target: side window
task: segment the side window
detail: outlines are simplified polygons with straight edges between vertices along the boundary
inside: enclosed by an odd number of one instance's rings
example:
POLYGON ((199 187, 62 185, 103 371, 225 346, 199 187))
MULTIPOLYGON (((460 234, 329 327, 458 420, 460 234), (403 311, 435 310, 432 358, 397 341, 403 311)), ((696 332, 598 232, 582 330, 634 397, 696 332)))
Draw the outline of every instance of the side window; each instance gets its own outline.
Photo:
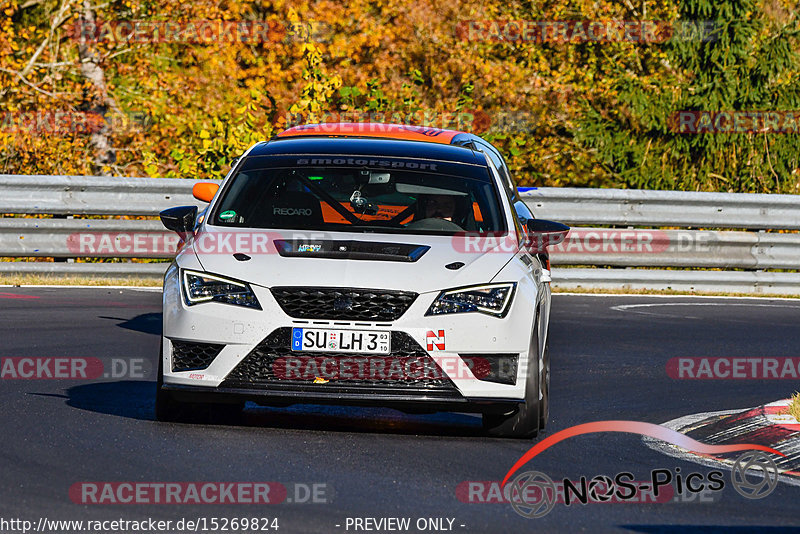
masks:
POLYGON ((490 145, 489 147, 491 152, 495 153, 499 159, 501 164, 501 174, 507 181, 511 189, 516 193, 516 184, 512 178, 506 162, 504 158, 497 149, 490 145))
POLYGON ((477 149, 489 155, 504 183, 504 185, 511 193, 511 197, 516 197, 516 187, 511 177, 505 161, 500 153, 492 146, 479 138, 475 140, 477 149))
POLYGON ((459 139, 457 144, 469 147, 475 150, 482 152, 487 155, 493 169, 500 178, 505 192, 516 213, 517 217, 521 222, 523 226, 527 220, 534 218, 533 214, 524 202, 520 199, 516 189, 516 185, 511 178, 507 165, 501 154, 492 146, 479 137, 471 135, 470 138, 459 139))
POLYGON ((506 182, 497 165, 496 161, 492 158, 490 153, 481 146, 478 150, 484 153, 486 157, 488 163, 493 172, 496 177, 500 178, 499 182, 502 184, 504 193, 505 193, 509 200, 509 202, 513 207, 514 201, 514 195, 509 189, 506 182))
POLYGON ((517 207, 517 204, 522 204, 527 211, 527 207, 520 201, 515 201, 514 195, 508 188, 505 181, 502 177, 488 151, 484 151, 489 166, 492 171, 493 175, 500 179, 499 181, 504 185, 503 189, 508 199, 509 203, 514 209, 512 212, 512 219, 513 219, 519 241, 525 234, 525 228, 524 230, 525 221, 529 218, 533 218, 529 211, 526 212, 529 217, 523 217, 517 207))

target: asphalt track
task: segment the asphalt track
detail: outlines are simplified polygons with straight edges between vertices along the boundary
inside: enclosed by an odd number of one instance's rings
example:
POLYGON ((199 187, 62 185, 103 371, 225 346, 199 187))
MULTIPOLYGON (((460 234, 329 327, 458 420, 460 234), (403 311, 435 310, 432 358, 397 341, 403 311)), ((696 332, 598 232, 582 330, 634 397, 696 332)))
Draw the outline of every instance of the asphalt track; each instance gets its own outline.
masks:
MULTIPOLYGON (((385 409, 305 407, 274 409, 249 406, 241 423, 164 424, 153 421, 154 370, 160 330, 160 292, 128 289, 50 288, 0 288, 0 357, 95 357, 107 362, 113 358, 144 360, 144 378, 108 378, 100 380, 2 380, 0 422, 4 435, 0 458, 0 519, 163 519, 227 517, 278 517, 281 533, 346 532, 347 517, 389 517, 452 518, 454 532, 643 532, 784 532, 800 525, 799 488, 783 484, 762 500, 746 500, 729 487, 714 495, 713 502, 558 505, 543 519, 524 519, 507 504, 463 503, 456 498, 456 487, 463 481, 498 481, 534 442, 496 439, 482 436, 478 418, 461 414, 409 415, 385 409), (82 505, 69 500, 69 487, 83 481, 185 482, 190 481, 277 481, 291 489, 295 483, 325 484, 325 503, 285 503, 272 505, 82 505)), ((674 356, 800 356, 800 301, 632 296, 555 295, 551 322, 552 404, 548 433, 589 421, 620 419, 659 423, 692 413, 751 407, 785 397, 799 387, 792 380, 680 381, 667 377, 665 363, 674 356)), ((711 469, 664 455, 646 446, 638 436, 614 433, 579 436, 558 444, 525 466, 558 479, 631 471, 640 481, 659 468, 705 473, 711 469)))

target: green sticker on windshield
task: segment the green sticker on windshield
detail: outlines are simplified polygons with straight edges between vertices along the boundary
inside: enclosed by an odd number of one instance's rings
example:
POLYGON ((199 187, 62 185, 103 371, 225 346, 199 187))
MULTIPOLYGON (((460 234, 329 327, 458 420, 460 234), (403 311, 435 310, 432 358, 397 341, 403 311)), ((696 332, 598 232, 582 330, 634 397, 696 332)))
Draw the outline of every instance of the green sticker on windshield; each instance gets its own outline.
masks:
POLYGON ((232 210, 227 211, 223 212, 219 215, 219 218, 224 220, 229 219, 230 219, 236 216, 236 212, 232 210))

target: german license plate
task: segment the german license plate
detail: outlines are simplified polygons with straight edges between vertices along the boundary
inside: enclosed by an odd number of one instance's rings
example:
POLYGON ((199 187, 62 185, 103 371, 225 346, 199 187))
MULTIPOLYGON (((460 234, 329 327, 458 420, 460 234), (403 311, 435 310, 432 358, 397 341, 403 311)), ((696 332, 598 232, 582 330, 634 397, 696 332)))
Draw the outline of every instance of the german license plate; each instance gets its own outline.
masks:
POLYGON ((361 353, 389 354, 391 350, 391 336, 389 331, 323 329, 309 328, 292 328, 291 347, 293 351, 361 353))

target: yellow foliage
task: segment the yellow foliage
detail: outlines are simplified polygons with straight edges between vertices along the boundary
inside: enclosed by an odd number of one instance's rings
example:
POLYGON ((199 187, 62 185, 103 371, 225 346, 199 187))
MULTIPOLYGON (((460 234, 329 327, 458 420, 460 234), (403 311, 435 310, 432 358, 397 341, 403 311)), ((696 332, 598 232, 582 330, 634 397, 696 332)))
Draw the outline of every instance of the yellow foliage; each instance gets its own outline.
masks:
MULTIPOLYGON (((618 64, 665 60, 663 48, 635 43, 572 44, 502 43, 466 39, 457 26, 472 20, 630 20, 638 18, 624 3, 607 0, 546 1, 533 3, 436 0, 375 0, 274 2, 156 0, 147 4, 126 1, 96 4, 97 21, 250 21, 253 31, 246 40, 219 39, 200 43, 102 39, 95 43, 111 97, 125 115, 140 117, 111 132, 118 159, 109 169, 111 174, 219 178, 227 171, 229 159, 287 126, 287 113, 311 123, 332 112, 428 113, 439 118, 461 112, 483 119, 462 126, 494 141, 508 156, 510 166, 523 185, 556 185, 566 183, 597 183, 599 165, 570 136, 581 100, 614 99, 613 68, 618 64), (257 33, 255 22, 268 30, 257 33)), ((49 36, 54 1, 21 8, 15 0, 0 4, 5 17, 0 22, 0 112, 83 110, 90 103, 93 89, 81 74, 75 30, 82 3, 73 3, 70 20, 55 31, 23 81, 17 76, 49 36)), ((89 136, 44 134, 34 131, 6 131, 0 126, 0 170, 11 173, 86 173, 91 168, 92 152, 89 136)), ((646 7, 648 20, 673 20, 677 12, 676 1, 635 3, 646 7)), ((667 69, 643 83, 661 84, 673 74, 667 69)), ((787 12, 797 8, 797 1, 780 0, 787 12)), ((781 73, 779 83, 790 84, 796 76, 781 73)))

